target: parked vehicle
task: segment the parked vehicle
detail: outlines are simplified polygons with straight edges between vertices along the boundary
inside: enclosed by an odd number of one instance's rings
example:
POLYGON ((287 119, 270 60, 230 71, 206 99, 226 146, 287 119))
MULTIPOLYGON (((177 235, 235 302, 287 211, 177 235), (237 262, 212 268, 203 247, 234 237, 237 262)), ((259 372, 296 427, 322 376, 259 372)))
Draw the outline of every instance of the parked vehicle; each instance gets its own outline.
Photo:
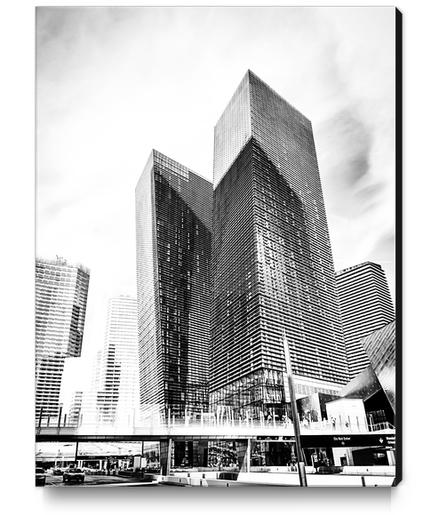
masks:
POLYGON ((75 468, 70 468, 63 472, 63 482, 72 482, 83 483, 85 478, 85 473, 81 470, 83 469, 75 468))
POLYGON ((36 486, 45 486, 46 482, 46 474, 45 470, 41 467, 36 467, 35 472, 36 473, 35 478, 35 482, 36 486))
POLYGON ((343 467, 342 466, 328 465, 323 465, 325 466, 320 466, 318 467, 316 472, 319 474, 337 474, 342 472, 343 471, 343 467))

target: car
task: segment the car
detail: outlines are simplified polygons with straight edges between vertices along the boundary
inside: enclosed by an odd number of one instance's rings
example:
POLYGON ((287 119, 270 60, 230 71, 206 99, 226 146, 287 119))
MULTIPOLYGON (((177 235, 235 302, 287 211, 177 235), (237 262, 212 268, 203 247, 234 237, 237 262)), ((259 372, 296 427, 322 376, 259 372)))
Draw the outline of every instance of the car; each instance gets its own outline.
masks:
POLYGON ((63 475, 63 470, 60 468, 54 468, 52 472, 52 474, 57 476, 62 475, 63 475))
POLYGON ((324 466, 319 466, 316 471, 317 474, 335 474, 342 473, 343 469, 343 467, 342 466, 328 465, 322 465, 324 466))
POLYGON ((36 478, 35 482, 36 486, 45 486, 46 482, 46 474, 45 470, 41 467, 36 467, 35 472, 36 473, 35 478, 36 478))
POLYGON ((81 470, 83 469, 75 468, 70 468, 63 472, 63 482, 74 482, 83 483, 85 478, 85 473, 81 470))

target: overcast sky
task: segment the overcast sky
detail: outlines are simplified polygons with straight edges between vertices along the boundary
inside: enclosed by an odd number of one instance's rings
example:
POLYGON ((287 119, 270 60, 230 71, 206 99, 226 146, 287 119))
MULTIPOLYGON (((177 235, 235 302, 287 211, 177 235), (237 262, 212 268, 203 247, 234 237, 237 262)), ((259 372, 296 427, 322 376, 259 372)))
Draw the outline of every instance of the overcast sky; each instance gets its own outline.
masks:
POLYGON ((312 121, 336 270, 368 260, 383 265, 394 297, 394 10, 390 8, 47 8, 37 10, 37 256, 51 258, 60 255, 91 268, 91 273, 83 354, 92 353, 103 344, 108 298, 120 294, 136 295, 134 189, 152 147, 212 180, 213 127, 247 69, 251 69, 312 121))

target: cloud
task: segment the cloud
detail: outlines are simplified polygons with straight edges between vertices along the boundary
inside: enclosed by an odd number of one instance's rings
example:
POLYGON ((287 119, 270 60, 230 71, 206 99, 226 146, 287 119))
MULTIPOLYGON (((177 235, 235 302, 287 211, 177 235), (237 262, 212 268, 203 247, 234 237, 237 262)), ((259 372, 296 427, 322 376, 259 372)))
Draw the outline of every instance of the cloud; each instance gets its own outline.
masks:
MULTIPOLYGON (((327 151, 319 158, 326 160, 325 167, 330 171, 326 177, 328 187, 338 188, 342 190, 355 191, 358 186, 366 177, 369 171, 370 163, 370 153, 372 142, 372 134, 352 107, 341 109, 323 123, 319 130, 324 138, 321 144, 325 144, 327 151)), ((345 207, 337 203, 338 208, 345 207)))

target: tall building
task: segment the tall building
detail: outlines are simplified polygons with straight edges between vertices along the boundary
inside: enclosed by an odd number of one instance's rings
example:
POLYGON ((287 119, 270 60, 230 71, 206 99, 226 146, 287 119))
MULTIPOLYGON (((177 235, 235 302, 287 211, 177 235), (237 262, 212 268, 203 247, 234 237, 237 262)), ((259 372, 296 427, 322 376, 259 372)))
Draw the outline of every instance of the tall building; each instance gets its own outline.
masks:
POLYGON ((65 363, 60 398, 63 408, 63 413, 67 415, 70 424, 122 424, 133 425, 133 421, 139 416, 139 392, 137 314, 136 299, 128 296, 118 296, 110 299, 108 305, 104 347, 94 355, 91 378, 86 376, 89 365, 80 358, 66 358, 65 363))
POLYGON ((57 257, 56 260, 36 259, 36 288, 35 333, 36 343, 35 354, 36 376, 35 380, 36 392, 36 417, 57 416, 59 408, 59 398, 65 358, 80 356, 83 337, 89 281, 89 271, 80 265, 68 264, 65 259, 57 257))
POLYGON ((213 241, 213 286, 214 290, 211 356, 211 402, 214 406, 222 404, 256 414, 257 410, 277 408, 286 400, 284 387, 285 359, 282 339, 284 331, 289 343, 292 367, 299 396, 317 392, 333 394, 347 381, 345 351, 338 307, 333 261, 311 122, 254 74, 248 71, 215 127, 213 241))
POLYGON ((126 422, 132 423, 133 418, 137 413, 139 406, 138 344, 137 317, 137 306, 136 299, 128 296, 119 296, 109 300, 105 339, 105 343, 100 358, 100 367, 97 371, 97 407, 100 421, 116 423, 126 422))
POLYGON ((370 364, 369 358, 361 342, 362 339, 391 322, 395 319, 394 310, 385 274, 381 266, 371 262, 365 262, 337 272, 336 277, 340 307, 349 371, 349 375, 351 379, 364 369, 370 364))
POLYGON ((209 344, 211 227, 212 184, 180 164, 158 152, 153 150, 136 187, 137 285, 140 388, 140 405, 146 411, 155 410, 165 415, 184 416, 187 410, 205 409, 208 405, 208 348, 209 344))

